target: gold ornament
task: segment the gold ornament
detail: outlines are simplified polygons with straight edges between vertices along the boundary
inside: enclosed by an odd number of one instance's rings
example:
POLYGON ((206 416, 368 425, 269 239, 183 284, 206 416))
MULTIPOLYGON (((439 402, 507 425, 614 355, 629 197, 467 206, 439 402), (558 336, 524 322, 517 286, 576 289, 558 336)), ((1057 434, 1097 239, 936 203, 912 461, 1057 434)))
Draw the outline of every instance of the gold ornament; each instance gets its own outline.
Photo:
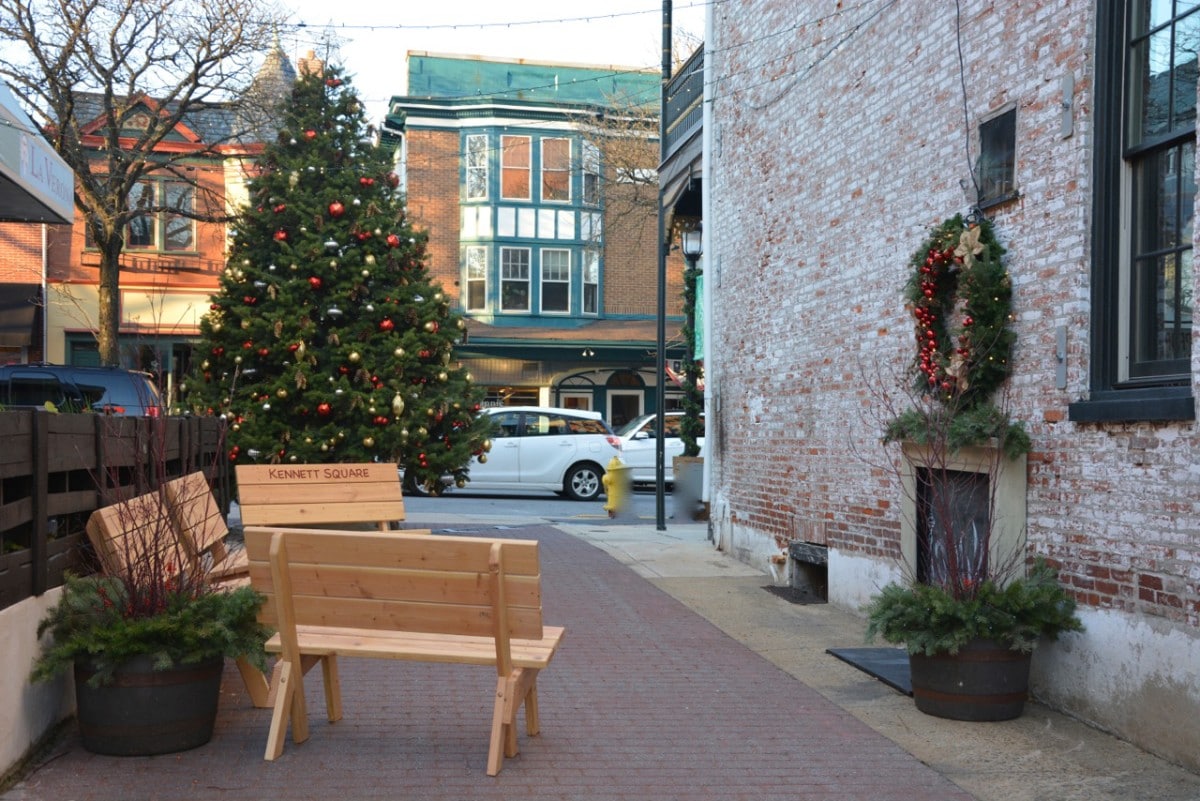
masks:
POLYGON ((486 454, 481 454, 476 458, 480 464, 484 464, 488 461, 486 454))
POLYGON ((405 404, 400 394, 396 393, 391 402, 391 408, 394 415, 398 417, 398 416, 402 415, 405 409, 405 404))
POLYGON ((360 354, 357 352, 351 352, 348 357, 348 360, 352 363, 358 363, 361 358, 360 354))
POLYGON ((362 442, 365 447, 370 448, 374 447, 375 441, 373 438, 368 436, 363 439, 362 442))
POLYGON ((276 393, 276 396, 281 399, 284 399, 288 397, 288 390, 285 388, 279 388, 276 393))
POLYGON ((403 358, 405 354, 403 347, 398 347, 394 350, 393 355, 397 358, 403 358))

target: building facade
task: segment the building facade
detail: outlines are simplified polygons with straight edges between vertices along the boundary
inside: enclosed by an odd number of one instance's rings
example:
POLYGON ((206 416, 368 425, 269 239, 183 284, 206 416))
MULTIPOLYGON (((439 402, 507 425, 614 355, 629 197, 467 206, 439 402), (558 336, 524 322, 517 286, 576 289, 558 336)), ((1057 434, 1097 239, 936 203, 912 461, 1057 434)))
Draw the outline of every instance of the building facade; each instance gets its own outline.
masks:
POLYGON ((1004 401, 1034 441, 1005 515, 1024 553, 1048 557, 1079 601, 1086 630, 1040 648, 1034 661, 1034 692, 1042 700, 1192 769, 1200 767, 1200 442, 1195 413, 1200 351, 1192 321, 1198 280, 1193 265, 1197 68, 1196 41, 1200 18, 1193 4, 1074 0, 1059 3, 879 2, 818 11, 803 3, 736 1, 712 7, 706 44, 705 271, 711 302, 707 356, 711 526, 721 547, 766 569, 800 543, 826 548, 829 601, 855 610, 910 563, 915 510, 899 479, 900 448, 879 445, 888 404, 900 395, 914 356, 914 323, 902 297, 912 259, 931 229, 954 214, 980 213, 992 221, 1012 280, 1016 346, 1004 401))
MULTIPOLYGON (((598 410, 615 426, 655 408, 656 354, 658 105, 661 91, 657 73, 610 66, 573 65, 412 52, 408 54, 408 95, 392 97, 383 132, 383 143, 395 147, 410 217, 429 234, 430 270, 468 320, 467 337, 455 351, 487 391, 489 405, 540 404, 598 410)), ((673 299, 668 356, 680 359, 679 329, 681 264, 677 255, 669 260, 668 296, 673 299)), ((672 385, 666 404, 678 403, 678 388, 672 385)))
MULTIPOLYGON (((274 108, 296 79, 296 71, 277 42, 246 92, 250 102, 237 106, 212 106, 190 115, 159 143, 155 155, 171 166, 146 174, 129 201, 149 211, 127 226, 121 262, 120 301, 120 365, 149 371, 158 376, 166 397, 173 400, 179 380, 190 368, 191 349, 225 263, 227 229, 221 218, 234 213, 246 200, 245 184, 264 135, 276 135, 274 108)), ((10 280, 17 289, 4 295, 13 302, 36 294, 35 310, 22 309, 33 321, 32 331, 0 336, 0 347, 11 341, 7 360, 86 365, 99 363, 96 339, 100 253, 89 237, 83 214, 71 204, 70 224, 37 229, 8 226, 0 250, 0 280, 10 280)), ((81 93, 82 145, 102 153, 107 122, 97 102, 90 122, 85 107, 95 99, 81 93)), ((125 123, 120 137, 132 143, 145 127, 145 119, 162 111, 154 98, 142 97, 125 123)))

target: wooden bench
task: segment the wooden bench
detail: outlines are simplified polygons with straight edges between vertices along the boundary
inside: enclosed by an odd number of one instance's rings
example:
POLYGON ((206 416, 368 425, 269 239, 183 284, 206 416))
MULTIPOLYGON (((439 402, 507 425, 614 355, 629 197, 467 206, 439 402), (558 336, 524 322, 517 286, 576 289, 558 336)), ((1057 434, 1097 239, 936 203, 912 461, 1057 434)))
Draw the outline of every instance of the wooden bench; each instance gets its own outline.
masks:
POLYGON ((381 530, 388 530, 406 518, 398 469, 395 463, 351 463, 316 465, 238 465, 235 469, 242 522, 244 526, 311 526, 332 525, 344 527, 357 523, 373 523, 381 530))
MULTIPOLYGON (((223 519, 219 526, 208 515, 214 512, 220 516, 206 479, 200 472, 163 484, 161 489, 97 509, 90 515, 85 528, 102 570, 111 576, 135 576, 139 565, 151 565, 157 560, 179 572, 203 571, 218 588, 241 586, 249 583, 248 561, 242 551, 240 572, 233 568, 223 541, 226 531, 223 519), (199 520, 192 517, 202 514, 207 516, 199 520)), ((246 659, 238 658, 237 665, 253 704, 257 707, 270 707, 269 684, 266 676, 246 659)))
POLYGON ((322 666, 328 719, 332 722, 342 718, 338 656, 495 666, 497 677, 486 773, 494 777, 501 769, 503 758, 517 755, 517 714, 524 705, 527 734, 535 736, 539 729, 536 684, 538 673, 550 663, 562 640, 564 628, 543 626, 538 542, 534 541, 433 535, 426 532, 368 532, 292 529, 280 527, 245 527, 252 585, 268 596, 261 619, 279 631, 267 644, 267 651, 279 653, 282 667, 278 675, 265 758, 270 761, 280 756, 289 723, 296 744, 309 738, 303 674, 318 661, 322 666))
POLYGON ((240 577, 248 577, 248 560, 244 549, 228 550, 226 543, 229 532, 225 518, 221 513, 206 476, 200 472, 195 472, 167 482, 163 486, 163 494, 173 517, 180 540, 196 565, 202 565, 214 581, 238 581, 240 577))

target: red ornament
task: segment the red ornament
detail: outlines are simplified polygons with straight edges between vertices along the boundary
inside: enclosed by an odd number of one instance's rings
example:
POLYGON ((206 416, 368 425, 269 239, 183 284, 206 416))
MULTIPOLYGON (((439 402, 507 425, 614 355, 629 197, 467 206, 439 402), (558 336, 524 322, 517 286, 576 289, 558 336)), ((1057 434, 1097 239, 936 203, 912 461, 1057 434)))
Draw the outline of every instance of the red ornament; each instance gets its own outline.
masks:
POLYGON ((211 352, 215 356, 219 357, 223 355, 225 351, 224 347, 218 346, 213 348, 211 352))
POLYGON ((339 78, 334 77, 326 79, 325 83, 327 87, 334 88, 338 87, 342 85, 342 82, 339 78))
POLYGON ((275 241, 282 242, 288 240, 288 235, 286 231, 281 228, 274 233, 273 237, 275 241))
POLYGON ((314 139, 317 135, 316 131, 312 129, 307 129, 304 133, 305 137, 310 140, 314 139))
POLYGON ((334 201, 328 206, 329 213, 336 218, 341 216, 344 214, 345 208, 343 204, 338 201, 334 201))
POLYGON ((364 187, 370 187, 374 185, 375 179, 371 177, 364 176, 359 179, 360 185, 364 187))
POLYGON ((220 308, 219 304, 213 303, 211 304, 210 305, 210 310, 213 311, 218 311, 220 308))
POLYGON ((297 351, 299 347, 299 343, 293 343, 288 346, 289 351, 293 352, 297 351))
POLYGON ((330 415, 332 411, 332 407, 328 402, 323 402, 318 404, 316 408, 318 415, 325 417, 330 415))
POLYGON ((273 211, 276 213, 281 213, 286 210, 286 204, 278 204, 273 207, 273 211))
POLYGON ((389 318, 384 318, 379 324, 380 330, 387 331, 392 331, 395 326, 394 322, 389 318))
POLYGON ((247 295, 243 297, 244 303, 248 305, 255 305, 257 301, 257 297, 247 295))
POLYGON ((387 246, 393 248, 397 248, 400 244, 400 239, 398 235, 394 234, 389 234, 386 239, 387 246))
POLYGON ((311 276, 308 280, 311 287, 315 290, 321 288, 323 283, 321 278, 317 276, 311 276))
POLYGON ((338 368, 340 374, 344 375, 348 375, 350 371, 350 367, 343 365, 338 368))
POLYGON ((268 348, 264 347, 258 350, 258 355, 264 358, 268 356, 270 352, 268 348))
POLYGON ((390 187, 394 188, 399 186, 399 176, 393 172, 389 172, 386 177, 386 181, 390 187))
POLYGON ((253 344, 252 340, 246 340, 243 344, 243 348, 245 349, 249 349, 253 348, 253 344))
POLYGON ((371 234, 367 231, 361 231, 356 234, 357 239, 361 242, 363 242, 370 238, 371 234))

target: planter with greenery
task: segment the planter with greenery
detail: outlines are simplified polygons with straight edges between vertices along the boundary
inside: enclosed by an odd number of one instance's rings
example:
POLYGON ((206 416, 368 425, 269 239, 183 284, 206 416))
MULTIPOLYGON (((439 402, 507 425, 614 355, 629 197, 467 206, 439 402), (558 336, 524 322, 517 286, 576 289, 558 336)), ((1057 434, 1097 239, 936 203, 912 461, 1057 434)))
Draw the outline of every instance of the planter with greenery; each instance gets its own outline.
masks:
POLYGON ((884 426, 883 443, 904 443, 900 460, 911 496, 908 501, 916 548, 916 563, 907 565, 905 580, 887 585, 867 604, 868 640, 877 637, 906 646, 911 659, 913 693, 918 709, 937 716, 971 720, 999 720, 1019 716, 1028 690, 1029 656, 1039 640, 1082 629, 1073 598, 1059 582, 1053 566, 1040 556, 1030 559, 1023 536, 1003 543, 997 533, 1000 524, 1023 533, 1024 457, 1032 445, 1023 425, 994 400, 1008 376, 1015 337, 1010 328, 1012 284, 1002 261, 1003 252, 987 219, 969 222, 957 215, 938 226, 913 256, 906 298, 914 317, 917 350, 907 394, 913 406, 893 414, 884 426), (1020 511, 1004 507, 998 501, 1005 467, 1020 478, 1020 511))
POLYGON ((108 573, 88 576, 67 575, 60 601, 39 624, 38 637, 48 636, 31 678, 44 681, 74 667, 78 724, 85 749, 99 753, 124 755, 165 753, 199 746, 211 739, 225 657, 243 658, 265 672, 267 664, 264 643, 271 633, 257 620, 264 598, 250 586, 227 587, 214 583, 202 569, 188 570, 172 522, 163 515, 148 517, 137 514, 138 497, 117 504, 123 528, 139 535, 123 537, 123 551, 108 562, 108 573))

